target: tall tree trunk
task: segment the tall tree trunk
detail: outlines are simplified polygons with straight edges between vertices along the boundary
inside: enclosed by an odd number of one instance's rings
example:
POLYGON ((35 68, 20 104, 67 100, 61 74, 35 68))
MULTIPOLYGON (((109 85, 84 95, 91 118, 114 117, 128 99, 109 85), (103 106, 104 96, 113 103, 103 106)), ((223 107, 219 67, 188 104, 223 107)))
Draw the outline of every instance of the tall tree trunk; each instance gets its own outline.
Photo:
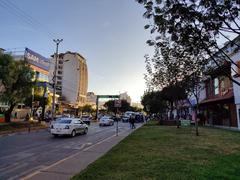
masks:
POLYGON ((10 122, 11 120, 11 114, 15 106, 15 104, 11 104, 9 108, 5 113, 5 120, 6 122, 10 122))
POLYGON ((195 124, 196 132, 196 136, 199 136, 198 125, 198 112, 199 106, 198 101, 197 99, 196 112, 196 119, 195 124))

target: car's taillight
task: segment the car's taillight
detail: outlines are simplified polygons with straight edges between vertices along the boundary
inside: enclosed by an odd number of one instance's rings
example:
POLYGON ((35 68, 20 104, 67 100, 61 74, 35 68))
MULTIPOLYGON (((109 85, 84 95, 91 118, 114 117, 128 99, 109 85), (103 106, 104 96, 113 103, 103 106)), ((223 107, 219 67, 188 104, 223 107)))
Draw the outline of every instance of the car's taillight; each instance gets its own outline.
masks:
POLYGON ((69 129, 70 128, 67 124, 64 129, 69 129))

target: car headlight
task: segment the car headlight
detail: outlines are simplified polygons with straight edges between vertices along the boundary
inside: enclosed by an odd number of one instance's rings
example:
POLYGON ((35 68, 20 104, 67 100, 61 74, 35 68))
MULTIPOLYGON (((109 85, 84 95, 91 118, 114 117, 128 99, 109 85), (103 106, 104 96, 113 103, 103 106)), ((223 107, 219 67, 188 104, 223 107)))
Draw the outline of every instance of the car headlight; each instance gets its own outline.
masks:
POLYGON ((64 129, 69 129, 70 128, 67 124, 64 129))

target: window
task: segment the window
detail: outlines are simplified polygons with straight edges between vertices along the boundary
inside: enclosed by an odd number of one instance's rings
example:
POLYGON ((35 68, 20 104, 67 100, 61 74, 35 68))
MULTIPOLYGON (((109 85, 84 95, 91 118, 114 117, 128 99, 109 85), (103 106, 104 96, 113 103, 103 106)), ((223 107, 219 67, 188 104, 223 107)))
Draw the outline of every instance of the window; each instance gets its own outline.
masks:
POLYGON ((211 84, 210 80, 209 80, 205 82, 206 92, 207 99, 208 97, 209 99, 212 95, 212 91, 211 84))
POLYGON ((64 124, 70 124, 71 122, 71 120, 66 119, 62 119, 58 121, 57 122, 57 123, 64 124))
POLYGON ((217 95, 219 94, 219 80, 220 79, 216 78, 214 80, 214 94, 217 95))

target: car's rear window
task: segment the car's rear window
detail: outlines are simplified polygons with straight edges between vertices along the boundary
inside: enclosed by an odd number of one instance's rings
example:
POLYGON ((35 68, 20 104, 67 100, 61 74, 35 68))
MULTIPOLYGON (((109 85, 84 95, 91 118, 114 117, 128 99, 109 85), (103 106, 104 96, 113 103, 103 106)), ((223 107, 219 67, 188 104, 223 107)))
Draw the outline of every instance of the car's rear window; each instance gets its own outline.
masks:
POLYGON ((59 123, 66 124, 70 124, 72 120, 64 119, 62 119, 57 122, 59 123))

